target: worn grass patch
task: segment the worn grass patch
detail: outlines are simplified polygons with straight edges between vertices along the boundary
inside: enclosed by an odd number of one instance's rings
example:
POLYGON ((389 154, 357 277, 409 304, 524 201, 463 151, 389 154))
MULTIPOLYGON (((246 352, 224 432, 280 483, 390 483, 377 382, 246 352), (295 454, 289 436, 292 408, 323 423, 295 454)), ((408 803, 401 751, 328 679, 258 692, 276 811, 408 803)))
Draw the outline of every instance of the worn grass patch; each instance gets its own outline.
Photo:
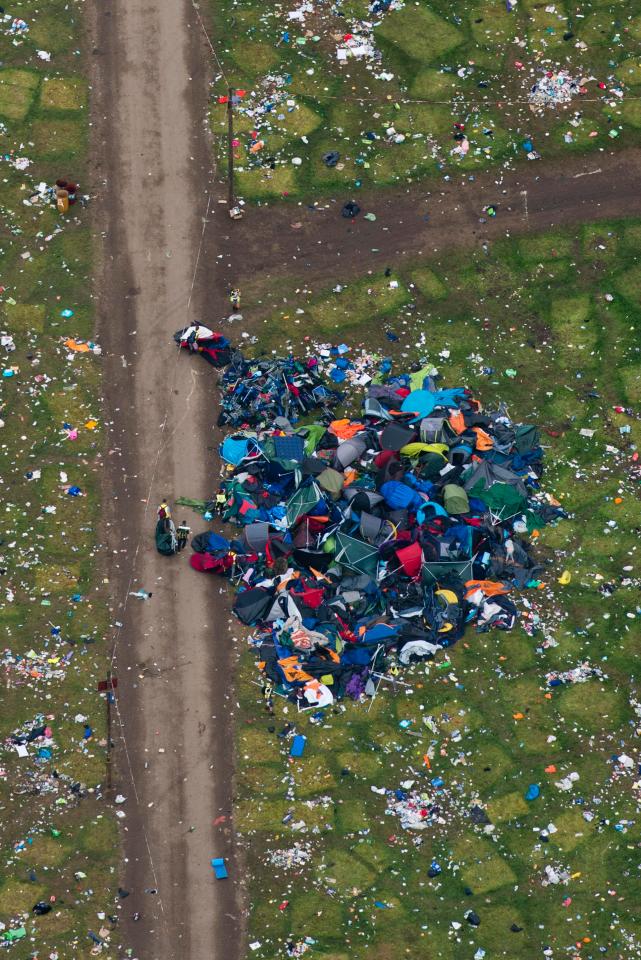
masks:
POLYGON ((463 42, 463 35, 453 26, 430 10, 423 7, 408 6, 390 14, 376 30, 376 35, 399 47, 403 54, 415 60, 430 63, 438 59, 445 53, 463 42))
POLYGON ((514 792, 492 800, 488 804, 488 814, 492 822, 503 822, 515 819, 528 813, 528 804, 520 793, 514 792))
POLYGON ((412 271, 411 276, 413 282, 423 296, 428 300, 442 300, 446 298, 448 294, 447 287, 437 275, 427 267, 421 269, 419 268, 412 271))
POLYGON ((38 74, 29 70, 11 69, 3 69, 0 73, 0 115, 11 120, 24 120, 32 105, 39 82, 38 74))
POLYGON ((34 122, 32 129, 32 135, 36 148, 43 159, 50 160, 72 159, 82 150, 86 133, 84 124, 79 121, 68 119, 60 119, 56 120, 38 120, 34 122))
POLYGON ((44 78, 40 93, 40 105, 42 109, 56 111, 77 111, 85 109, 87 98, 86 84, 76 76, 67 78, 44 78))
POLYGON ((516 876, 507 862, 498 856, 492 856, 469 866, 462 873, 463 882, 476 893, 483 894, 496 890, 508 884, 516 883, 516 876))

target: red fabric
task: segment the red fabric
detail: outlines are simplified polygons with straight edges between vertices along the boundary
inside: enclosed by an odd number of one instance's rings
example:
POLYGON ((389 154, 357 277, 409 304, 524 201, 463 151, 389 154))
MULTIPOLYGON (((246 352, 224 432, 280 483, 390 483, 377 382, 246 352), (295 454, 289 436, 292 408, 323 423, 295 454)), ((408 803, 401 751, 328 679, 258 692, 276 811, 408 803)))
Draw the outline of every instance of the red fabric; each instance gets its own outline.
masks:
POLYGON ((302 591, 291 590, 292 599, 296 600, 300 599, 304 604, 312 609, 316 609, 322 604, 324 597, 324 590, 321 588, 307 588, 302 591))
POLYGON ((395 539, 396 541, 400 543, 404 541, 411 541, 413 534, 411 530, 403 530, 399 531, 395 539))
POLYGON ((420 543, 416 542, 395 552, 406 574, 413 579, 417 578, 420 574, 422 562, 422 551, 420 543))
POLYGON ((396 452, 391 450, 384 450, 377 454, 374 459, 374 463, 377 468, 384 468, 390 460, 399 458, 396 452))
POLYGON ((325 530, 327 522, 327 518, 323 519, 306 516, 305 518, 305 527, 307 532, 311 533, 318 533, 325 530))
POLYGON ((232 558, 228 555, 222 558, 214 558, 211 554, 203 553, 193 553, 190 558, 190 566, 194 569, 201 572, 208 572, 220 574, 224 574, 226 570, 230 568, 233 562, 232 558))

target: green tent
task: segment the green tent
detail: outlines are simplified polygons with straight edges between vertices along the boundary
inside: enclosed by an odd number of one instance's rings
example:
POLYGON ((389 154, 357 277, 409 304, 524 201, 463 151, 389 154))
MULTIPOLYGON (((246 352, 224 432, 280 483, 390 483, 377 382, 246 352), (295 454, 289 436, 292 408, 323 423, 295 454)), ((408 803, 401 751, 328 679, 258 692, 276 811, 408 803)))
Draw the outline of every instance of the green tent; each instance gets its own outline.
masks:
POLYGON ((489 489, 475 488, 470 491, 471 495, 483 501, 487 506, 491 514, 496 517, 498 521, 507 519, 525 511, 527 503, 526 499, 513 484, 505 483, 494 483, 489 489))
POLYGON ((516 427, 515 434, 515 446, 518 454, 522 455, 530 452, 540 445, 540 439, 538 429, 535 425, 522 424, 516 427))
POLYGON ((297 519, 307 513, 316 506, 319 501, 323 499, 322 491, 314 481, 304 484, 291 496, 286 505, 286 518, 289 527, 293 526, 297 519))
POLYGON ((443 504, 449 515, 465 514, 469 513, 470 507, 467 493, 463 488, 455 484, 447 484, 443 489, 443 504))
POLYGON ((335 535, 336 547, 335 561, 340 564, 358 572, 374 577, 377 571, 378 561, 378 550, 363 541, 339 532, 335 535))
POLYGON ((344 474, 330 467, 328 467, 316 476, 316 480, 319 486, 334 500, 338 500, 342 492, 345 480, 344 474))
POLYGON ((460 561, 438 561, 423 563, 421 576, 423 584, 433 586, 434 582, 438 582, 453 577, 457 577, 464 583, 469 580, 473 579, 473 565, 475 557, 470 558, 472 559, 460 561))
POLYGON ((433 364, 428 364, 410 375, 410 390, 412 391, 422 389, 425 378, 429 376, 434 376, 438 374, 438 371, 433 364))
POLYGON ((320 441, 327 431, 323 425, 319 424, 309 424, 297 431, 297 434, 303 438, 305 443, 305 456, 312 456, 316 450, 320 441))

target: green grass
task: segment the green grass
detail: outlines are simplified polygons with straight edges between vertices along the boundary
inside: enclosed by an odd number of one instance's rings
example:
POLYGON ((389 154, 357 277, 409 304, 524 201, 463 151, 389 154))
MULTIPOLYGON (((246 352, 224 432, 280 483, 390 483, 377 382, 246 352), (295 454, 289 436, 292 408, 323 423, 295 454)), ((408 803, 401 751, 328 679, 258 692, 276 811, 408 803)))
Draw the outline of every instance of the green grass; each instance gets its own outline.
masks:
POLYGON ((582 955, 597 958, 603 948, 626 955, 623 934, 640 937, 635 851, 638 831, 633 777, 611 782, 611 758, 622 751, 637 755, 631 703, 639 679, 637 588, 620 583, 624 576, 638 579, 638 480, 630 471, 634 446, 641 442, 639 421, 612 408, 638 404, 641 390, 638 338, 641 327, 641 283, 636 266, 641 224, 632 221, 603 223, 495 244, 488 255, 469 252, 400 265, 391 276, 400 283, 375 325, 371 321, 389 278, 369 277, 347 283, 343 292, 305 288, 297 279, 271 286, 258 278, 245 293, 257 351, 288 348, 297 353, 326 338, 392 357, 397 371, 420 357, 438 366, 447 385, 469 384, 487 406, 504 399, 513 417, 537 421, 546 447, 545 488, 560 497, 571 517, 556 526, 543 528, 535 548, 544 568, 544 588, 526 593, 557 646, 544 647, 544 633, 477 634, 473 631, 447 652, 448 668, 417 667, 407 676, 414 692, 386 690, 371 707, 345 703, 316 726, 277 700, 275 723, 263 714, 250 657, 244 660, 238 685, 243 715, 254 722, 239 735, 238 826, 250 873, 249 938, 261 941, 258 960, 279 956, 287 937, 313 936, 310 957, 396 958, 400 955, 456 959, 484 948, 488 956, 530 960, 548 943, 569 947, 587 935, 582 955), (443 824, 421 834, 418 847, 385 812, 385 801, 370 786, 396 788, 407 778, 425 783, 432 775, 444 778, 443 824), (299 878, 262 866, 265 850, 287 847, 302 837, 311 841, 314 859, 299 878), (547 688, 545 673, 571 668, 586 659, 607 676, 574 686, 547 688), (309 737, 305 757, 291 766, 285 744, 275 736, 286 719, 309 737), (541 885, 547 863, 569 868, 573 878, 559 887, 541 885), (484 806, 492 827, 474 826, 467 812, 475 802, 484 806), (609 927, 614 903, 608 890, 616 888, 622 928, 609 927), (573 771, 580 777, 570 793, 555 786, 573 771), (300 834, 281 821, 288 812, 305 823, 300 834), (598 590, 604 580, 619 585, 608 600, 598 590), (431 742, 435 748, 430 774, 421 759, 431 742), (463 917, 472 908, 482 919, 474 931, 463 917), (538 800, 524 800, 531 783, 541 786, 538 800), (331 797, 330 806, 304 806, 321 795, 331 797), (557 829, 544 844, 538 834, 550 823, 557 829), (421 723, 428 712, 437 726, 436 735, 421 723), (443 868, 436 879, 427 875, 433 859, 443 868), (565 568, 573 575, 567 587, 557 582, 565 568), (412 720, 413 735, 399 728, 400 720, 412 720), (392 345, 383 335, 388 328, 401 338, 392 345), (596 429, 592 440, 580 436, 582 427, 596 429), (623 820, 633 821, 624 833, 614 827, 623 820))
POLYGON ((86 85, 84 81, 77 77, 61 77, 59 78, 48 78, 44 80, 41 88, 40 103, 42 109, 50 111, 78 111, 85 108, 87 99, 86 85))
POLYGON ((24 120, 32 104, 39 81, 38 75, 35 71, 12 69, 7 69, 0 74, 0 115, 11 120, 24 120))
POLYGON ((404 56, 421 63, 431 63, 442 58, 444 54, 461 44, 464 39, 463 34, 449 23, 425 7, 409 4, 398 11, 394 11, 384 19, 375 32, 377 39, 381 38, 400 48, 404 56))
POLYGON ((0 780, 1 832, 0 921, 10 927, 25 913, 28 941, 12 949, 16 956, 88 957, 92 946, 86 932, 97 927, 96 912, 113 913, 116 824, 94 792, 104 783, 104 704, 95 692, 96 678, 104 673, 108 613, 94 564, 102 450, 100 359, 87 354, 70 363, 60 342, 68 336, 89 339, 94 330, 91 294, 91 238, 88 212, 75 208, 64 220, 50 207, 27 207, 23 203, 34 183, 72 176, 87 192, 86 121, 77 119, 86 106, 87 86, 80 74, 81 4, 51 0, 45 6, 26 0, 11 5, 11 15, 24 17, 31 31, 17 43, 4 42, 0 78, 0 118, 6 126, 2 149, 33 161, 26 173, 4 165, 0 193, 3 227, 0 243, 3 292, 0 296, 0 328, 15 337, 16 352, 2 355, 2 368, 16 364, 18 375, 1 381, 3 508, 0 524, 1 585, 0 606, 0 649, 21 657, 31 653, 53 659, 60 668, 62 655, 73 655, 62 676, 45 680, 3 667, 0 764, 6 773, 0 780), (11 731, 31 722, 45 713, 53 731, 54 744, 52 760, 21 759, 4 744, 11 731), (32 795, 34 773, 50 775, 53 769, 93 791, 79 801, 62 780, 58 792, 32 795), (35 901, 56 897, 54 910, 42 918, 31 914, 35 901), (84 713, 94 729, 94 740, 82 746, 83 726, 73 718, 84 713), (64 492, 61 471, 86 494, 75 500, 64 492), (70 443, 61 429, 65 421, 79 428, 78 440, 70 443), (37 48, 53 53, 50 64, 37 60, 37 48), (67 306, 75 312, 69 320, 60 315, 67 306), (99 422, 96 430, 85 427, 92 416, 99 422), (28 480, 27 473, 39 469, 40 478, 28 480), (60 637, 52 636, 52 626, 60 627, 60 637))
MULTIPOLYGON (((339 11, 325 4, 303 23, 287 19, 285 8, 268 9, 254 0, 211 0, 210 6, 225 76, 213 93, 226 93, 227 81, 249 93, 236 112, 238 135, 238 192, 248 200, 319 196, 366 187, 383 187, 460 171, 473 172, 498 166, 511 168, 525 159, 523 144, 528 138, 545 159, 567 161, 578 154, 639 144, 641 120, 637 99, 641 86, 638 50, 641 17, 631 17, 619 3, 595 0, 579 16, 565 6, 522 1, 511 14, 500 4, 412 0, 400 9, 373 16, 364 2, 343 2, 339 11), (578 77, 589 76, 587 95, 540 115, 530 112, 528 97, 531 86, 544 70, 563 68, 578 77), (349 33, 372 40, 379 54, 374 58, 336 60, 342 36, 349 33), (453 123, 463 124, 471 147, 464 159, 454 154, 453 123), (283 123, 278 114, 312 110, 313 123, 283 123), (259 155, 249 156, 250 130, 257 127, 266 146, 259 155), (332 149, 342 153, 339 166, 327 170, 321 156, 332 149), (245 112, 269 101, 273 109, 248 116, 245 112), (373 31, 363 33, 362 21, 373 23, 373 31), (395 143, 391 128, 406 139, 395 143)), ((226 111, 212 102, 211 119, 219 160, 225 162, 226 111)))

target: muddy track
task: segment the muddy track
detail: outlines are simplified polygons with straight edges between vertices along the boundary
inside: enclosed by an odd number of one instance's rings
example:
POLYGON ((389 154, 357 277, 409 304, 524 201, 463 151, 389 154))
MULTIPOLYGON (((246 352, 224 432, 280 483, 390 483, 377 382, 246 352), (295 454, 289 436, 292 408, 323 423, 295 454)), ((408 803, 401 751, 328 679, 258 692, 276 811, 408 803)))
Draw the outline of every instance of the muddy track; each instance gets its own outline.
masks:
POLYGON ((340 195, 334 200, 321 200, 317 206, 291 203, 248 208, 244 220, 227 226, 221 248, 235 267, 234 282, 238 283, 259 273, 270 278, 292 275, 301 281, 345 279, 408 258, 461 247, 471 247, 509 235, 516 236, 569 225, 630 216, 640 216, 641 150, 630 150, 571 159, 562 166, 537 162, 520 164, 517 171, 500 177, 494 172, 477 176, 473 181, 463 177, 375 194, 340 195), (341 218, 341 206, 347 199, 356 199, 363 211, 354 221, 341 218), (498 205, 497 217, 480 223, 486 204, 498 205), (372 223, 362 217, 367 211, 377 215, 372 223))
POLYGON ((93 50, 93 184, 98 196, 93 215, 103 257, 96 288, 100 334, 105 353, 105 415, 109 431, 104 489, 105 535, 112 556, 106 568, 116 627, 114 669, 120 681, 116 728, 117 788, 126 798, 122 823, 123 860, 119 884, 130 893, 121 903, 120 942, 142 960, 232 960, 241 953, 237 882, 215 882, 209 858, 234 855, 230 815, 233 771, 230 677, 233 666, 225 603, 212 579, 194 576, 185 558, 165 558, 156 553, 153 537, 157 505, 164 496, 209 498, 215 483, 211 428, 215 419, 215 385, 209 369, 180 361, 172 346, 172 332, 206 310, 207 270, 198 269, 216 257, 217 232, 203 233, 203 222, 212 203, 211 152, 204 123, 207 103, 207 51, 191 5, 183 0, 116 0, 94 7, 89 48, 93 50), (142 602, 129 594, 142 586, 154 596, 142 602))

